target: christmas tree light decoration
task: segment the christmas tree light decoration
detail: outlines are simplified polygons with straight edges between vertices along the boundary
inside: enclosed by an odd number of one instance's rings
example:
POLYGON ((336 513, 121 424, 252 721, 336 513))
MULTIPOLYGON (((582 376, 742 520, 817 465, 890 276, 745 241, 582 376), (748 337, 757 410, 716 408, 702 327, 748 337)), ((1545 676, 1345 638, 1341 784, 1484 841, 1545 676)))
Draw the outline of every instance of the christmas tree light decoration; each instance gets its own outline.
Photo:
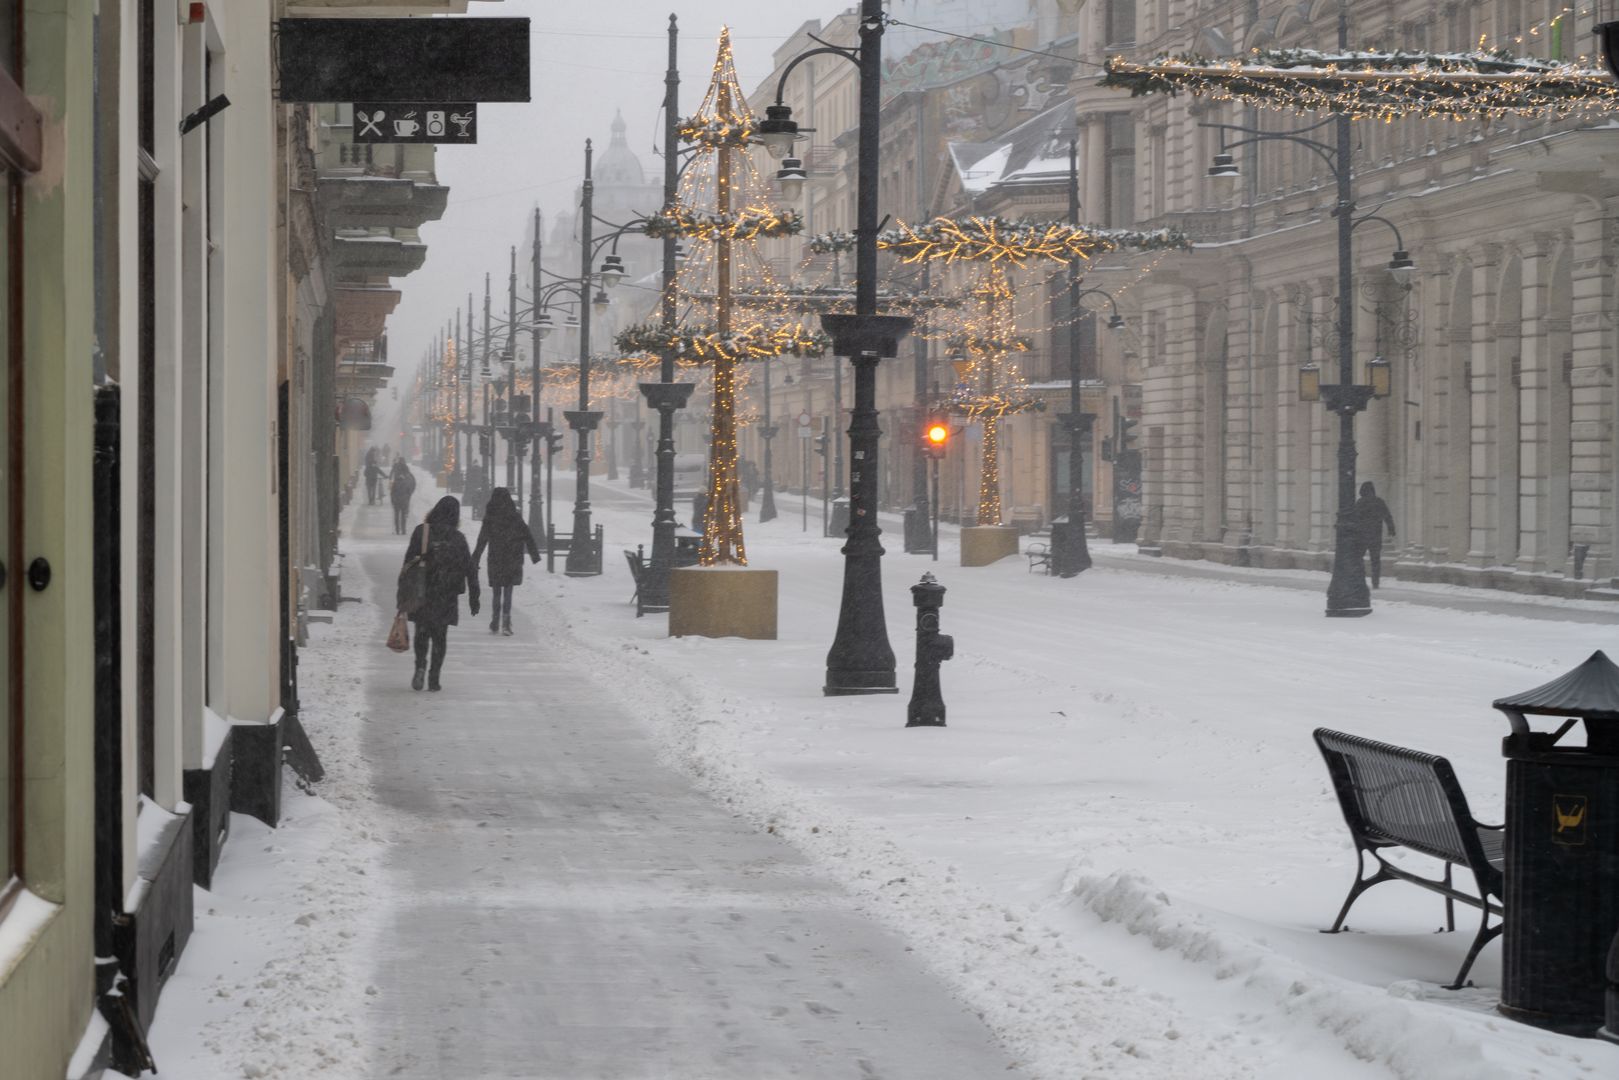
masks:
POLYGON ((675 329, 647 324, 628 327, 614 338, 619 351, 631 357, 673 352, 677 364, 705 367, 712 392, 707 502, 700 565, 747 565, 742 523, 737 441, 739 365, 744 362, 767 362, 782 355, 820 356, 830 347, 824 334, 789 313, 781 288, 758 249, 759 243, 801 233, 804 219, 797 211, 770 206, 768 186, 754 168, 748 149, 758 130, 735 73, 729 30, 721 32, 709 87, 697 112, 680 123, 680 138, 695 148, 674 204, 651 219, 642 230, 651 237, 679 236, 690 242, 692 251, 679 270, 675 284, 687 314, 675 329), (738 293, 749 298, 747 317, 736 319, 738 293))
POLYGON ((1604 71, 1530 57, 1516 57, 1502 50, 1447 54, 1371 51, 1324 52, 1305 49, 1256 50, 1243 57, 1212 59, 1193 54, 1164 55, 1144 64, 1113 57, 1098 85, 1131 91, 1132 96, 1185 92, 1210 99, 1298 113, 1327 112, 1383 121, 1415 116, 1461 121, 1509 117, 1554 118, 1619 111, 1619 85, 1604 71))

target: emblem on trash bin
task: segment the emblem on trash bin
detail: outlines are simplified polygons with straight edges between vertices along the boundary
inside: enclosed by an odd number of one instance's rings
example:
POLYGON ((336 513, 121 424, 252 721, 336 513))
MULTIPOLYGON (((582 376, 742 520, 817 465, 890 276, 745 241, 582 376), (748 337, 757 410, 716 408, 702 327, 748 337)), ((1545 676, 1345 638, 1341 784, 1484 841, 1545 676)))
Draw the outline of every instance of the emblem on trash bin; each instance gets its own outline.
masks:
POLYGON ((1578 846, 1586 844, 1587 796, 1554 795, 1553 794, 1553 807, 1556 826, 1552 839, 1556 843, 1568 846, 1578 846))

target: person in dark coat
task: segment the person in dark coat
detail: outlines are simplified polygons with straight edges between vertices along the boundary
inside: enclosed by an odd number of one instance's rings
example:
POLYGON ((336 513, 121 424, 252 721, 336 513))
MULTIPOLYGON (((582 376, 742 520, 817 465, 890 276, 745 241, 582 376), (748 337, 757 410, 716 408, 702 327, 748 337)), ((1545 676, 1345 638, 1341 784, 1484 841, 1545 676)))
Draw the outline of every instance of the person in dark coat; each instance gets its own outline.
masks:
POLYGON ((1370 580, 1373 588, 1380 587, 1381 551, 1383 541, 1383 531, 1386 526, 1390 539, 1396 535, 1395 525, 1386 502, 1376 495, 1374 484, 1368 480, 1362 484, 1359 490, 1359 497, 1351 510, 1351 527, 1357 543, 1357 559, 1365 555, 1370 555, 1370 580))
POLYGON ((394 514, 394 529, 396 534, 405 535, 411 502, 416 485, 415 479, 403 457, 399 457, 395 462, 391 475, 389 492, 394 514))
POLYGON ((383 470, 378 464, 378 450, 373 446, 367 452, 363 471, 366 489, 368 504, 375 504, 378 500, 380 480, 384 474, 383 470))
POLYGON ((493 490, 483 516, 479 537, 472 556, 474 563, 480 563, 486 547, 489 552, 488 582, 493 596, 490 631, 512 635, 510 616, 513 587, 521 583, 523 578, 522 556, 526 549, 532 562, 539 562, 540 554, 537 544, 507 488, 500 487, 493 490))
POLYGON ((427 601, 409 618, 416 623, 414 689, 421 690, 425 676, 428 690, 440 690, 440 675, 447 649, 447 628, 458 624, 459 598, 463 592, 467 593, 470 613, 476 617, 480 606, 480 592, 475 563, 470 554, 465 537, 458 528, 460 504, 456 498, 447 495, 438 502, 422 524, 413 531, 405 555, 406 564, 420 552, 424 533, 427 529, 427 601))

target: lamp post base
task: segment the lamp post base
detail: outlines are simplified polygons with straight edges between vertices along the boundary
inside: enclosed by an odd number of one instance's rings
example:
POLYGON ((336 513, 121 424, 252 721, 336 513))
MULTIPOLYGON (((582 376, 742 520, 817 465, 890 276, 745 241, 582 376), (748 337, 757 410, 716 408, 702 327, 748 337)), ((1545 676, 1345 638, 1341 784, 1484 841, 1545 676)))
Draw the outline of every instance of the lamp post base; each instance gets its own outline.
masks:
POLYGON ((1360 548, 1353 539, 1351 527, 1347 519, 1347 511, 1342 511, 1336 529, 1332 574, 1327 593, 1326 617, 1353 618, 1368 615, 1372 612, 1369 587, 1366 580, 1360 548))

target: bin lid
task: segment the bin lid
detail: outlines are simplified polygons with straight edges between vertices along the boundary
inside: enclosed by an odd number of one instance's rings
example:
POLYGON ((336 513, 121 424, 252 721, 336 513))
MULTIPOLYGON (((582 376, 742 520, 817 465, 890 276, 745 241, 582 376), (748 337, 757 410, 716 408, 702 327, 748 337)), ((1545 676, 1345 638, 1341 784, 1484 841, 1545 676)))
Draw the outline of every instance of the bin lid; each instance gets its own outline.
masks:
POLYGON ((1524 715, 1545 715, 1592 720, 1619 721, 1619 668, 1600 650, 1596 650, 1586 661, 1560 677, 1533 689, 1494 701, 1493 706, 1515 720, 1514 727, 1516 731, 1524 715))

